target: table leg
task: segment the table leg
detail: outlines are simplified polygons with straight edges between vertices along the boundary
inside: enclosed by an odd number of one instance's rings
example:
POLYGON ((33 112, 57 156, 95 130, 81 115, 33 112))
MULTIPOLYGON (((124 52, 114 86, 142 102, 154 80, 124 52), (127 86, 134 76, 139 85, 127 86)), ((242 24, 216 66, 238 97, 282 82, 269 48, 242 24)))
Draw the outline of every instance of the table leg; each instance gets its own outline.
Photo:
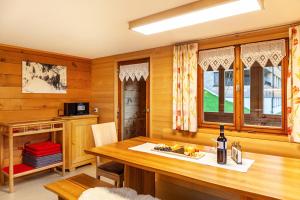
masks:
POLYGON ((149 194, 153 196, 155 196, 155 173, 144 170, 126 165, 125 166, 124 175, 125 187, 128 187, 133 189, 137 191, 138 194, 149 194))

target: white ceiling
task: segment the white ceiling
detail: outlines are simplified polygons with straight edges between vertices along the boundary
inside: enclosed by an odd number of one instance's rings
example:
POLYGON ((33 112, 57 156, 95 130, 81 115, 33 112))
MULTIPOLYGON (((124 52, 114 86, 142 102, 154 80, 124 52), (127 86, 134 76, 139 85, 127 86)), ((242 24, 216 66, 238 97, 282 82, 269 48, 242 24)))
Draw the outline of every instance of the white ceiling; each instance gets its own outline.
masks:
POLYGON ((265 0, 265 10, 224 19, 148 36, 144 35, 128 30, 128 21, 194 1, 195 0, 0 0, 0 43, 72 55, 90 58, 100 57, 150 48, 167 45, 188 40, 198 39, 240 32, 295 22, 300 20, 299 7, 300 9, 300 0, 265 0))

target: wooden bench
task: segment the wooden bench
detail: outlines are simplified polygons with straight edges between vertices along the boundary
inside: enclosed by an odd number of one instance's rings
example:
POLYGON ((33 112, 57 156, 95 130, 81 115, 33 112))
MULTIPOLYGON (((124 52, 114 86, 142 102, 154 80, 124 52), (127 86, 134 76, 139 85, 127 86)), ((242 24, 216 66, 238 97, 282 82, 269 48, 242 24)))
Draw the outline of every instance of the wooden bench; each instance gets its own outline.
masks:
POLYGON ((92 177, 85 174, 81 174, 65 179, 61 180, 45 185, 44 187, 48 190, 58 195, 58 199, 61 200, 77 200, 84 191, 90 188, 99 187, 112 187, 112 185, 92 177))

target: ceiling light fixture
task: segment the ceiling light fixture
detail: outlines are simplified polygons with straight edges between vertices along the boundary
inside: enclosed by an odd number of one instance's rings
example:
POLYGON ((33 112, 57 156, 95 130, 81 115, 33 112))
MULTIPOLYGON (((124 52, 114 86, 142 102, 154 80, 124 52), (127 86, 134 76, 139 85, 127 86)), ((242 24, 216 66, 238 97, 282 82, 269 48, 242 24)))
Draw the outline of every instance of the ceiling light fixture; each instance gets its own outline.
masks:
POLYGON ((142 33, 148 35, 161 32, 175 29, 193 25, 206 22, 240 14, 261 10, 263 6, 263 0, 200 0, 195 2, 178 7, 155 14, 135 20, 129 22, 129 28, 134 31, 142 33))

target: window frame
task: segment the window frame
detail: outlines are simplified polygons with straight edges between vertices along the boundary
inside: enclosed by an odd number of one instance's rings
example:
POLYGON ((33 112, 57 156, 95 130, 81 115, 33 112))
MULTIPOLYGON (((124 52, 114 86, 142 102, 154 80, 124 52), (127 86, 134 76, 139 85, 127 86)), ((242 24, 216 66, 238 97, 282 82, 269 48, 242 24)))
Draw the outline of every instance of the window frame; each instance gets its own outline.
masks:
MULTIPOLYGON (((236 108, 233 108, 233 113, 231 113, 225 112, 225 86, 226 88, 225 81, 225 69, 219 69, 218 71, 219 75, 218 84, 218 94, 219 99, 218 106, 219 104, 218 110, 220 111, 216 112, 206 112, 206 115, 211 115, 211 119, 212 117, 213 119, 214 115, 219 117, 218 113, 219 114, 221 114, 221 117, 227 117, 225 116, 231 117, 232 115, 232 120, 234 123, 234 109, 236 108)), ((204 111, 203 113, 203 122, 210 124, 213 124, 217 122, 204 121, 204 111)), ((204 78, 202 78, 203 80, 202 79, 203 89, 204 87, 204 78)), ((233 123, 228 123, 222 122, 225 124, 231 125, 233 123)), ((202 98, 204 98, 204 93, 203 95, 204 89, 202 92, 202 98)), ((234 91, 234 85, 232 85, 233 89, 233 93, 234 91)), ((232 69, 233 70, 234 70, 234 63, 232 69)), ((204 76, 204 72, 202 70, 203 75, 202 77, 204 76)), ((203 103, 203 107, 204 106, 204 102, 202 99, 203 103)), ((235 74, 235 72, 233 71, 234 76, 235 74)), ((234 79, 233 77, 233 81, 234 83, 234 79)))
MULTIPOLYGON (((204 121, 204 110, 203 108, 204 104, 203 99, 204 101, 204 72, 202 68, 198 65, 198 72, 197 70, 198 76, 197 88, 198 96, 198 104, 197 102, 198 108, 198 128, 219 128, 219 126, 220 122, 212 122, 204 121)), ((236 111, 236 103, 234 103, 233 114, 232 112, 233 118, 233 122, 231 123, 221 123, 224 124, 226 129, 231 130, 236 130, 236 119, 235 115, 236 111)), ((236 64, 236 47, 235 49, 235 59, 233 63, 233 69, 234 75, 233 86, 235 89, 236 81, 236 74, 235 70, 236 64)), ((236 99, 236 90, 234 89, 233 93, 234 97, 232 98, 236 99)), ((219 47, 215 47, 218 48, 227 47, 225 46, 221 46, 219 47)), ((220 108, 220 104, 219 102, 219 106, 220 108)), ((202 49, 205 50, 207 49, 202 49)), ((219 76, 220 78, 220 73, 219 76)), ((220 88, 220 83, 219 86, 220 88)), ((220 98, 220 93, 219 96, 220 98)), ((227 113, 222 113, 225 114, 227 113)))
MULTIPOLYGON (((267 41, 268 39, 255 41, 251 41, 236 43, 230 46, 235 46, 235 59, 233 65, 234 78, 233 83, 233 89, 234 87, 233 96, 234 100, 233 119, 233 124, 224 123, 226 129, 236 131, 242 131, 252 133, 270 133, 274 134, 287 135, 287 105, 287 82, 286 84, 287 76, 289 53, 289 42, 288 38, 284 37, 280 37, 278 38, 273 38, 269 39, 270 40, 281 39, 285 39, 286 43, 286 55, 283 59, 281 63, 281 78, 282 76, 281 82, 282 98, 281 102, 282 106, 282 114, 281 127, 261 126, 253 125, 249 125, 245 124, 244 113, 244 68, 243 70, 244 65, 241 59, 241 45, 253 42, 267 41)), ((204 89, 204 72, 202 68, 198 64, 198 84, 197 82, 198 90, 198 104, 197 102, 198 110, 198 128, 218 128, 221 122, 212 122, 204 121, 204 111, 203 107, 204 89)), ((205 50, 209 49, 227 47, 225 46, 216 46, 216 45, 212 48, 202 49, 200 50, 205 50)))

